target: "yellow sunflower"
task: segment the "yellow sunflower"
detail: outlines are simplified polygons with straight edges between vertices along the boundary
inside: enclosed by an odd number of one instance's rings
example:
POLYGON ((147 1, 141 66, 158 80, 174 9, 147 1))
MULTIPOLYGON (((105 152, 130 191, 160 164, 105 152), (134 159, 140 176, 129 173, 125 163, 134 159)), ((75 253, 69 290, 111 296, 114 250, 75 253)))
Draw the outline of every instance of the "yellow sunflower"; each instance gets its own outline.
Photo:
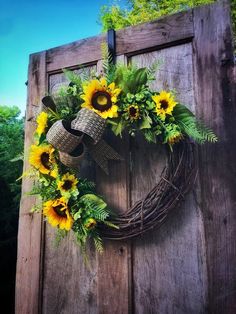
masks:
POLYGON ((179 142, 179 141, 183 139, 183 137, 182 133, 178 132, 177 132, 174 134, 169 136, 167 140, 170 145, 172 145, 179 142))
POLYGON ((87 218, 84 224, 84 225, 87 229, 91 229, 95 227, 97 223, 95 219, 91 218, 88 218, 88 220, 87 218))
POLYGON ((169 93, 163 90, 164 91, 161 91, 159 95, 155 95, 151 97, 154 101, 156 105, 156 113, 160 116, 162 120, 165 120, 167 114, 172 116, 172 112, 177 103, 174 99, 171 93, 169 93))
POLYGON ((137 120, 140 116, 139 107, 136 105, 131 105, 127 108, 126 112, 127 110, 130 120, 137 120))
POLYGON ((48 114, 45 112, 41 112, 38 116, 36 120, 38 125, 36 131, 36 132, 40 137, 44 132, 45 134, 46 127, 47 129, 48 118, 48 114))
POLYGON ((73 174, 67 173, 63 175, 61 180, 58 183, 58 191, 59 189, 62 193, 66 192, 69 192, 75 190, 77 187, 78 180, 77 179, 73 174))
POLYGON ((47 221, 54 227, 58 226, 60 229, 64 229, 68 231, 72 228, 73 223, 73 219, 69 212, 69 208, 68 208, 66 200, 62 197, 59 199, 46 201, 43 205, 43 214, 47 217, 47 221))
POLYGON ((100 80, 92 80, 87 84, 83 86, 83 90, 84 94, 80 97, 84 100, 82 107, 87 108, 92 110, 105 119, 110 118, 114 118, 118 116, 118 107, 116 104, 118 99, 117 98, 121 91, 122 90, 116 87, 114 82, 108 85, 105 78, 101 78, 100 80))
POLYGON ((54 148, 50 145, 43 145, 39 146, 35 145, 32 145, 31 148, 29 160, 30 164, 37 169, 40 173, 45 174, 51 175, 52 177, 56 177, 57 175, 57 167, 55 163, 55 159, 53 155, 54 151, 54 148))

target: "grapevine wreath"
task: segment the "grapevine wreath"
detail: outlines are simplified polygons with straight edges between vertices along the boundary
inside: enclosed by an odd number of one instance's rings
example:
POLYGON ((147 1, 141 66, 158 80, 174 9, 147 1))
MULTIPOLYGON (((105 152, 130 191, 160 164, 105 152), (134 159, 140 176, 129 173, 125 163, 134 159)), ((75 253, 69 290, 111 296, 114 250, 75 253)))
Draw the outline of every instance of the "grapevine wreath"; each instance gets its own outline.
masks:
POLYGON ((158 64, 154 64, 149 68, 139 68, 134 65, 125 66, 109 62, 109 55, 106 48, 103 48, 103 74, 99 75, 94 73, 76 75, 74 72, 64 71, 70 82, 68 86, 61 88, 55 96, 46 96, 42 99, 43 110, 36 118, 37 126, 34 136, 34 144, 30 147, 29 160, 32 169, 26 174, 36 179, 30 195, 38 194, 41 198, 40 205, 34 206, 33 211, 42 211, 45 218, 50 225, 57 228, 58 236, 62 237, 72 230, 84 251, 88 239, 93 241, 98 251, 102 251, 102 239, 107 238, 116 240, 131 238, 143 233, 152 228, 161 225, 172 209, 177 207, 188 191, 195 176, 194 142, 201 143, 207 141, 216 142, 217 138, 212 131, 197 120, 193 113, 182 104, 178 102, 175 92, 163 90, 159 91, 152 90, 149 86, 150 81, 154 80, 158 64), (148 142, 165 144, 168 149, 168 160, 159 182, 148 194, 125 213, 118 215, 113 214, 102 197, 96 194, 94 183, 78 176, 80 164, 85 156, 90 155, 103 170, 108 174, 108 160, 116 160, 122 162, 122 157, 102 139, 104 131, 108 128, 117 136, 121 136, 124 131, 128 131, 131 136, 135 136, 137 132, 141 133, 148 142))

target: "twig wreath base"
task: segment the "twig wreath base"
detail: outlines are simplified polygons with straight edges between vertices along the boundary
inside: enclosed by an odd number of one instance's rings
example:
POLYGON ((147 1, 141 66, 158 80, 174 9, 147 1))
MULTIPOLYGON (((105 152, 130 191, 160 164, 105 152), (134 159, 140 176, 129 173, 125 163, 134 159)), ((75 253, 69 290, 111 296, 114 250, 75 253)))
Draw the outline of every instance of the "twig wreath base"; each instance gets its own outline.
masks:
POLYGON ((105 48, 103 60, 104 74, 91 74, 86 78, 67 71, 65 73, 70 81, 69 85, 64 87, 58 94, 51 96, 46 96, 41 100, 45 108, 36 118, 37 126, 34 137, 34 143, 31 147, 29 157, 31 167, 29 175, 37 179, 34 185, 30 195, 38 195, 42 200, 42 208, 34 207, 33 211, 42 211, 45 218, 52 227, 56 227, 59 238, 64 237, 69 231, 73 232, 83 252, 85 252, 88 241, 92 241, 99 252, 103 251, 102 241, 104 238, 114 240, 125 240, 141 235, 151 229, 161 226, 169 215, 181 204, 195 179, 196 173, 195 143, 216 142, 218 137, 184 105, 177 101, 175 93, 171 91, 157 91, 150 88, 148 84, 156 78, 155 74, 157 69, 155 65, 148 68, 139 68, 134 65, 128 65, 110 64, 109 55, 105 48), (123 132, 127 132, 134 138, 138 131, 148 143, 163 144, 168 148, 167 166, 163 169, 160 180, 146 196, 135 204, 125 213, 113 215, 109 207, 102 196, 97 195, 94 182, 89 181, 78 174, 82 159, 88 154, 105 173, 109 173, 108 160, 116 162, 124 159, 102 138, 106 130, 112 131, 114 135, 122 137, 123 132))
POLYGON ((147 231, 161 226, 165 222, 167 217, 172 213, 172 211, 180 206, 195 180, 197 171, 196 164, 196 148, 194 143, 186 140, 174 146, 173 152, 168 151, 166 167, 163 169, 160 180, 145 197, 134 204, 126 213, 119 215, 113 220, 111 222, 119 227, 119 229, 114 229, 103 226, 100 228, 101 235, 104 239, 117 240, 126 240, 141 235, 147 231))

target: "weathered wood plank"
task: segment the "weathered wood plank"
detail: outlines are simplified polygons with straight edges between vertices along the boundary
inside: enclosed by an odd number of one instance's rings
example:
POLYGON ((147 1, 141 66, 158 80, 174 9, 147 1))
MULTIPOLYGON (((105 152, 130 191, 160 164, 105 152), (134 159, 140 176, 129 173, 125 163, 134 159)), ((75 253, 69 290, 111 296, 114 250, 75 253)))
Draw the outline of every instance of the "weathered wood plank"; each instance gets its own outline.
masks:
MULTIPOLYGON (((193 193, 189 195, 183 206, 174 213, 160 230, 155 230, 134 241, 132 246, 127 242, 105 242, 105 254, 99 257, 92 249, 89 254, 91 261, 91 269, 87 269, 83 263, 81 255, 72 235, 63 240, 58 250, 53 247, 54 230, 47 225, 44 250, 42 245, 43 228, 41 214, 31 215, 29 211, 36 199, 23 196, 25 192, 30 190, 32 183, 26 178, 23 183, 19 231, 17 275, 16 282, 16 313, 41 313, 41 287, 43 287, 42 313, 113 313, 236 313, 235 301, 236 253, 235 241, 236 231, 236 220, 234 204, 236 200, 234 163, 236 132, 234 127, 236 120, 235 100, 236 82, 233 78, 233 58, 228 4, 223 0, 223 4, 218 4, 179 14, 149 23, 117 31, 117 47, 118 53, 125 62, 123 54, 130 56, 137 55, 130 60, 141 66, 145 66, 158 59, 163 63, 154 83, 157 88, 176 88, 180 101, 191 106, 208 124, 213 126, 220 138, 218 145, 206 145, 201 149, 200 160, 200 178, 201 190, 197 182, 193 193), (179 44, 190 40, 194 35, 193 54, 191 44, 179 44), (142 51, 150 51, 159 50, 141 55, 142 51), (41 264, 42 257, 44 261, 43 270, 41 264)), ((110 175, 106 176, 98 169, 88 171, 89 178, 96 178, 98 192, 105 197, 111 207, 118 211, 124 211, 132 203, 139 199, 156 183, 166 157, 162 148, 146 144, 139 136, 131 143, 132 173, 130 174, 129 160, 130 155, 128 138, 124 137, 122 141, 108 134, 107 140, 125 158, 125 162, 111 162, 110 175)), ((32 55, 29 70, 29 84, 27 118, 25 147, 29 148, 34 130, 34 111, 46 90, 45 58, 49 75, 49 87, 56 90, 64 79, 62 74, 58 74, 62 68, 70 67, 75 68, 80 64, 94 64, 101 58, 100 43, 106 38, 102 35, 52 49, 46 52, 32 55)), ((83 170, 84 174, 92 162, 88 161, 83 170)), ((26 161, 23 169, 29 168, 26 161)), ((102 64, 98 61, 98 70, 102 64)))
MULTIPOLYGON (((60 71, 60 73, 53 74, 49 75, 49 93, 52 94, 52 95, 57 93, 61 88, 68 85, 69 84, 69 80, 68 79, 64 73, 60 71)), ((78 75, 85 76, 91 74, 91 72, 96 72, 96 65, 92 65, 90 66, 80 67, 79 69, 75 69, 72 71, 78 75)))
POLYGON ((96 253, 92 247, 88 252, 88 257, 90 261, 90 268, 84 262, 83 257, 73 234, 68 235, 60 244, 59 247, 55 247, 54 241, 55 237, 55 230, 50 226, 46 224, 46 235, 47 239, 45 242, 44 267, 43 298, 42 313, 47 314, 61 313, 62 314, 73 314, 84 313, 93 314, 98 313, 97 308, 97 271, 96 253))
MULTIPOLYGON (((130 279, 131 269, 130 243, 126 241, 105 241, 104 245, 105 249, 104 253, 98 257, 98 312, 103 314, 118 313, 131 313, 131 299, 132 283, 130 279)), ((116 212, 125 212, 129 206, 129 141, 128 136, 125 136, 121 139, 116 137, 109 132, 108 133, 106 139, 124 159, 124 161, 110 161, 109 176, 97 167, 96 180, 97 190, 99 194, 104 196, 110 207, 116 212)), ((120 62, 125 62, 124 56, 120 56, 117 61, 120 62)), ((98 72, 101 68, 101 63, 98 64, 98 72)))
MULTIPOLYGON (((135 313, 176 313, 204 313, 206 304, 206 264, 204 260, 205 253, 204 248, 204 232, 201 214, 194 194, 190 194, 183 205, 173 213, 159 230, 154 230, 134 242, 133 251, 133 272, 135 313)), ((153 87, 157 89, 176 89, 178 99, 193 109, 194 108, 193 87, 192 56, 192 48, 190 43, 132 57, 132 61, 141 66, 147 66, 156 60, 160 60, 162 64, 156 76, 156 80, 153 87)), ((131 198, 133 203, 145 195, 159 180, 159 176, 165 164, 165 152, 163 147, 148 144, 139 137, 132 144, 132 165, 131 198)))
POLYGON ((235 167, 236 145, 236 100, 235 93, 236 81, 233 77, 233 59, 232 36, 230 21, 229 1, 222 1, 211 6, 194 9, 194 30, 195 34, 194 41, 194 84, 197 114, 212 127, 219 137, 219 143, 212 145, 204 145, 200 151, 200 166, 199 170, 200 176, 202 200, 201 207, 204 218, 208 272, 209 298, 208 312, 213 313, 236 313, 236 266, 236 213, 235 209, 236 199, 236 178, 235 167))
MULTIPOLYGON (((117 51, 117 55, 130 54, 140 50, 149 49, 159 46, 170 44, 172 42, 186 40, 192 38, 193 34, 192 11, 188 11, 183 13, 178 14, 136 26, 130 27, 117 31, 116 39, 117 51)), ((79 64, 83 64, 95 62, 101 58, 101 43, 106 40, 105 35, 98 36, 81 40, 65 45, 47 50, 47 71, 57 71, 63 68, 76 66, 79 64)))
MULTIPOLYGON (((46 224, 44 255, 43 282, 43 298, 42 313, 46 314, 61 313, 68 314, 89 313, 93 314, 98 313, 97 296, 97 261, 95 249, 91 247, 88 252, 89 266, 85 264, 81 252, 73 234, 71 234, 61 241, 59 247, 55 247, 55 229, 46 224)), ((49 91, 53 93, 68 82, 64 74, 60 73, 49 76, 49 91)), ((92 161, 86 159, 83 163, 83 176, 93 180, 95 179, 95 169, 92 161)), ((91 66, 83 70, 89 71, 95 67, 91 66)))
POLYGON ((80 64, 84 64, 98 61, 101 57, 101 43, 106 40, 105 35, 98 36, 80 40, 72 43, 51 49, 47 51, 47 72, 61 70, 62 68, 66 68, 76 66, 80 64))
MULTIPOLYGON (((42 219, 41 214, 33 214, 29 212, 36 201, 34 197, 24 195, 31 190, 33 182, 28 178, 24 178, 22 185, 22 195, 20 207, 18 241, 17 267, 16 280, 16 298, 15 305, 16 313, 22 314, 27 313, 39 314, 40 298, 40 287, 41 265, 41 254, 43 253, 41 245, 42 227, 42 219)), ((30 55, 30 59, 28 75, 28 94, 25 133, 25 152, 24 171, 29 170, 28 157, 28 151, 31 144, 35 127, 33 120, 35 117, 35 109, 39 108, 41 101, 46 89, 45 51, 43 53, 30 55)))
POLYGON ((193 37, 193 33, 192 10, 189 11, 175 14, 161 19, 155 20, 151 22, 142 24, 136 26, 128 27, 122 30, 117 31, 116 35, 117 55, 126 53, 126 55, 139 53, 139 50, 152 49, 158 46, 166 45, 177 41, 181 41, 189 39, 193 37))

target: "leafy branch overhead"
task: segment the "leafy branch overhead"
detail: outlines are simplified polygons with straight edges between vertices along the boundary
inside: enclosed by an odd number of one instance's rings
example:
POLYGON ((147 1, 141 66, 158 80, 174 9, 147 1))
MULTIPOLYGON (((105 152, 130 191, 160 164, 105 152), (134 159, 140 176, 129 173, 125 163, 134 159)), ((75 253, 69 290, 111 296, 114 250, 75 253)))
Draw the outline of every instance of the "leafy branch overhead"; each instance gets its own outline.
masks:
MULTIPOLYGON (((175 0, 171 1, 167 0, 127 0, 126 5, 120 6, 115 0, 111 6, 106 5, 102 6, 100 12, 100 23, 102 26, 102 30, 105 31, 112 28, 117 30, 129 26, 136 25, 140 23, 148 22, 161 17, 172 14, 192 8, 200 5, 209 4, 215 2, 214 0, 175 0)), ((236 12, 235 11, 235 7, 233 4, 234 0, 232 2, 232 11, 236 12)))

